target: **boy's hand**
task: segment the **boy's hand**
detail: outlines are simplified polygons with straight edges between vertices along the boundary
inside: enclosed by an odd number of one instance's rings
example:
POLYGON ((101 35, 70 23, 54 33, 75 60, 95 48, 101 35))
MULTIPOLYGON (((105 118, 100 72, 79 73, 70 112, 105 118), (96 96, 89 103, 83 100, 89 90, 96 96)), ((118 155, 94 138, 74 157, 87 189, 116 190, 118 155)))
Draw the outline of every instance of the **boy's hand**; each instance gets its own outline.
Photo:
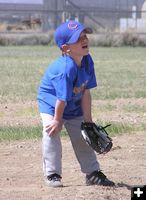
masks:
POLYGON ((51 136, 59 132, 62 128, 62 121, 54 120, 52 120, 49 125, 46 126, 46 132, 47 132, 49 136, 51 136))
POLYGON ((66 103, 64 101, 58 100, 56 102, 55 108, 55 112, 53 120, 51 121, 49 125, 46 126, 46 132, 48 132, 49 136, 51 136, 59 132, 62 128, 62 123, 63 125, 62 120, 62 116, 64 111, 65 105, 66 103))

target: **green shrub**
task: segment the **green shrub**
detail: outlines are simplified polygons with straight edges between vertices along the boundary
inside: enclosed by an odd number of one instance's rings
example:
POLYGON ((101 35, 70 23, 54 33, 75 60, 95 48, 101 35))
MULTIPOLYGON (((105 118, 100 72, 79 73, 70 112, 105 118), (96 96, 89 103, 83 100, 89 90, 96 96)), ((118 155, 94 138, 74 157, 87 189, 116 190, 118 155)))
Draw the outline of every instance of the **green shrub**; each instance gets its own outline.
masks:
POLYGON ((142 36, 140 36, 139 39, 139 46, 144 47, 146 47, 146 37, 142 36))
POLYGON ((134 46, 132 47, 136 46, 139 46, 139 36, 136 34, 127 32, 123 34, 123 44, 127 46, 134 46))
MULTIPOLYGON (((91 46, 100 47, 111 47, 130 46, 134 47, 138 46, 142 46, 142 47, 146 46, 146 38, 144 35, 142 36, 135 33, 127 32, 122 34, 118 34, 106 31, 108 32, 104 33, 92 34, 88 36, 89 38, 90 44, 91 46)), ((16 46, 23 45, 54 45, 54 31, 50 31, 47 33, 34 33, 19 34, 17 33, 13 34, 9 34, 1 35, 0 38, 0 45, 3 46, 7 46, 12 45, 16 46)))
POLYGON ((0 46, 5 46, 7 44, 6 39, 4 36, 0 36, 0 46))
POLYGON ((135 47, 138 46, 146 46, 146 38, 144 35, 143 37, 137 34, 133 33, 131 33, 127 32, 123 34, 119 34, 108 32, 107 33, 99 34, 93 34, 88 36, 90 41, 90 45, 92 46, 107 47, 112 47, 129 46, 135 47))
POLYGON ((8 34, 0 36, 0 45, 3 46, 11 46, 15 45, 13 46, 26 45, 47 45, 51 43, 52 45, 52 34, 9 34, 7 35, 8 34))

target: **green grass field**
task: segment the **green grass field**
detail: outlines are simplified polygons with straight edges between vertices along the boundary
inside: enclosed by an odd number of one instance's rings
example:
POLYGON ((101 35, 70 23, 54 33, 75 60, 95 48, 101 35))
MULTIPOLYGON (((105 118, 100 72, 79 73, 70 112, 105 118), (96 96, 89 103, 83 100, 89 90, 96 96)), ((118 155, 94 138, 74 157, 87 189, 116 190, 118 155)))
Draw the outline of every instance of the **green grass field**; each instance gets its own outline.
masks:
MULTIPOLYGON (((94 100, 93 109, 93 116, 102 123, 108 123, 111 120, 106 120, 103 122, 98 115, 100 113, 107 115, 106 113, 114 112, 118 112, 118 99, 126 100, 125 101, 120 108, 120 112, 127 114, 131 113, 138 114, 141 116, 145 115, 146 111, 146 48, 133 48, 129 47, 115 48, 96 48, 91 48, 91 52, 95 65, 96 74, 98 83, 98 87, 92 90, 93 102, 94 100), (136 102, 142 99, 143 104, 140 103, 129 103, 132 98, 132 102, 136 102), (102 104, 98 107, 98 101, 105 102, 102 104)), ((0 140, 27 138, 26 135, 30 132, 32 137, 40 137, 39 131, 41 127, 34 127, 28 123, 26 127, 17 126, 3 123, 3 121, 8 114, 5 113, 5 109, 3 109, 8 103, 15 107, 15 105, 26 103, 32 101, 36 102, 37 90, 42 76, 49 63, 53 62, 61 53, 56 47, 38 46, 23 46, 15 47, 9 46, 11 47, 0 47, 0 110, 0 140), (23 131, 22 137, 20 136, 23 131), (17 137, 13 136, 17 134, 17 137)), ((128 132, 139 131, 145 131, 146 129, 144 118, 142 122, 135 125, 124 122, 126 121, 113 123, 113 127, 110 129, 112 133, 121 133, 128 129, 128 132)), ((33 106, 27 107, 16 106, 16 109, 9 113, 10 120, 14 117, 33 117, 38 115, 37 107, 33 106)))

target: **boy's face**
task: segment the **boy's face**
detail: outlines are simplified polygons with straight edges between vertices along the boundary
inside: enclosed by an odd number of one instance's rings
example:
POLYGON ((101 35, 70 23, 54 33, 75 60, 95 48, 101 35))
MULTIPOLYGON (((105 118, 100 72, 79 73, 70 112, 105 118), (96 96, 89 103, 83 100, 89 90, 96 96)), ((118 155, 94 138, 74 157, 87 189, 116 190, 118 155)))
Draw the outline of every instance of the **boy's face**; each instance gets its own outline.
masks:
POLYGON ((88 54, 89 52, 89 42, 87 36, 85 32, 82 32, 80 35, 79 39, 78 40, 75 44, 68 44, 68 47, 70 51, 70 55, 74 56, 72 57, 77 56, 84 56, 88 54))

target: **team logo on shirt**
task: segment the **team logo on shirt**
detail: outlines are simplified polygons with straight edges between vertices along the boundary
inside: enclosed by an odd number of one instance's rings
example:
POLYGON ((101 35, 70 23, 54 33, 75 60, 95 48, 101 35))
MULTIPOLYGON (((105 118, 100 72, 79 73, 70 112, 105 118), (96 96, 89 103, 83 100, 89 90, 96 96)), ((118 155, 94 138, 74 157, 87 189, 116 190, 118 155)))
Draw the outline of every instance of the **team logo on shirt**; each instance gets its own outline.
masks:
POLYGON ((73 88, 73 92, 76 94, 78 94, 82 92, 84 92, 85 88, 86 84, 87 86, 88 81, 87 79, 85 83, 84 83, 79 87, 75 87, 73 88))

